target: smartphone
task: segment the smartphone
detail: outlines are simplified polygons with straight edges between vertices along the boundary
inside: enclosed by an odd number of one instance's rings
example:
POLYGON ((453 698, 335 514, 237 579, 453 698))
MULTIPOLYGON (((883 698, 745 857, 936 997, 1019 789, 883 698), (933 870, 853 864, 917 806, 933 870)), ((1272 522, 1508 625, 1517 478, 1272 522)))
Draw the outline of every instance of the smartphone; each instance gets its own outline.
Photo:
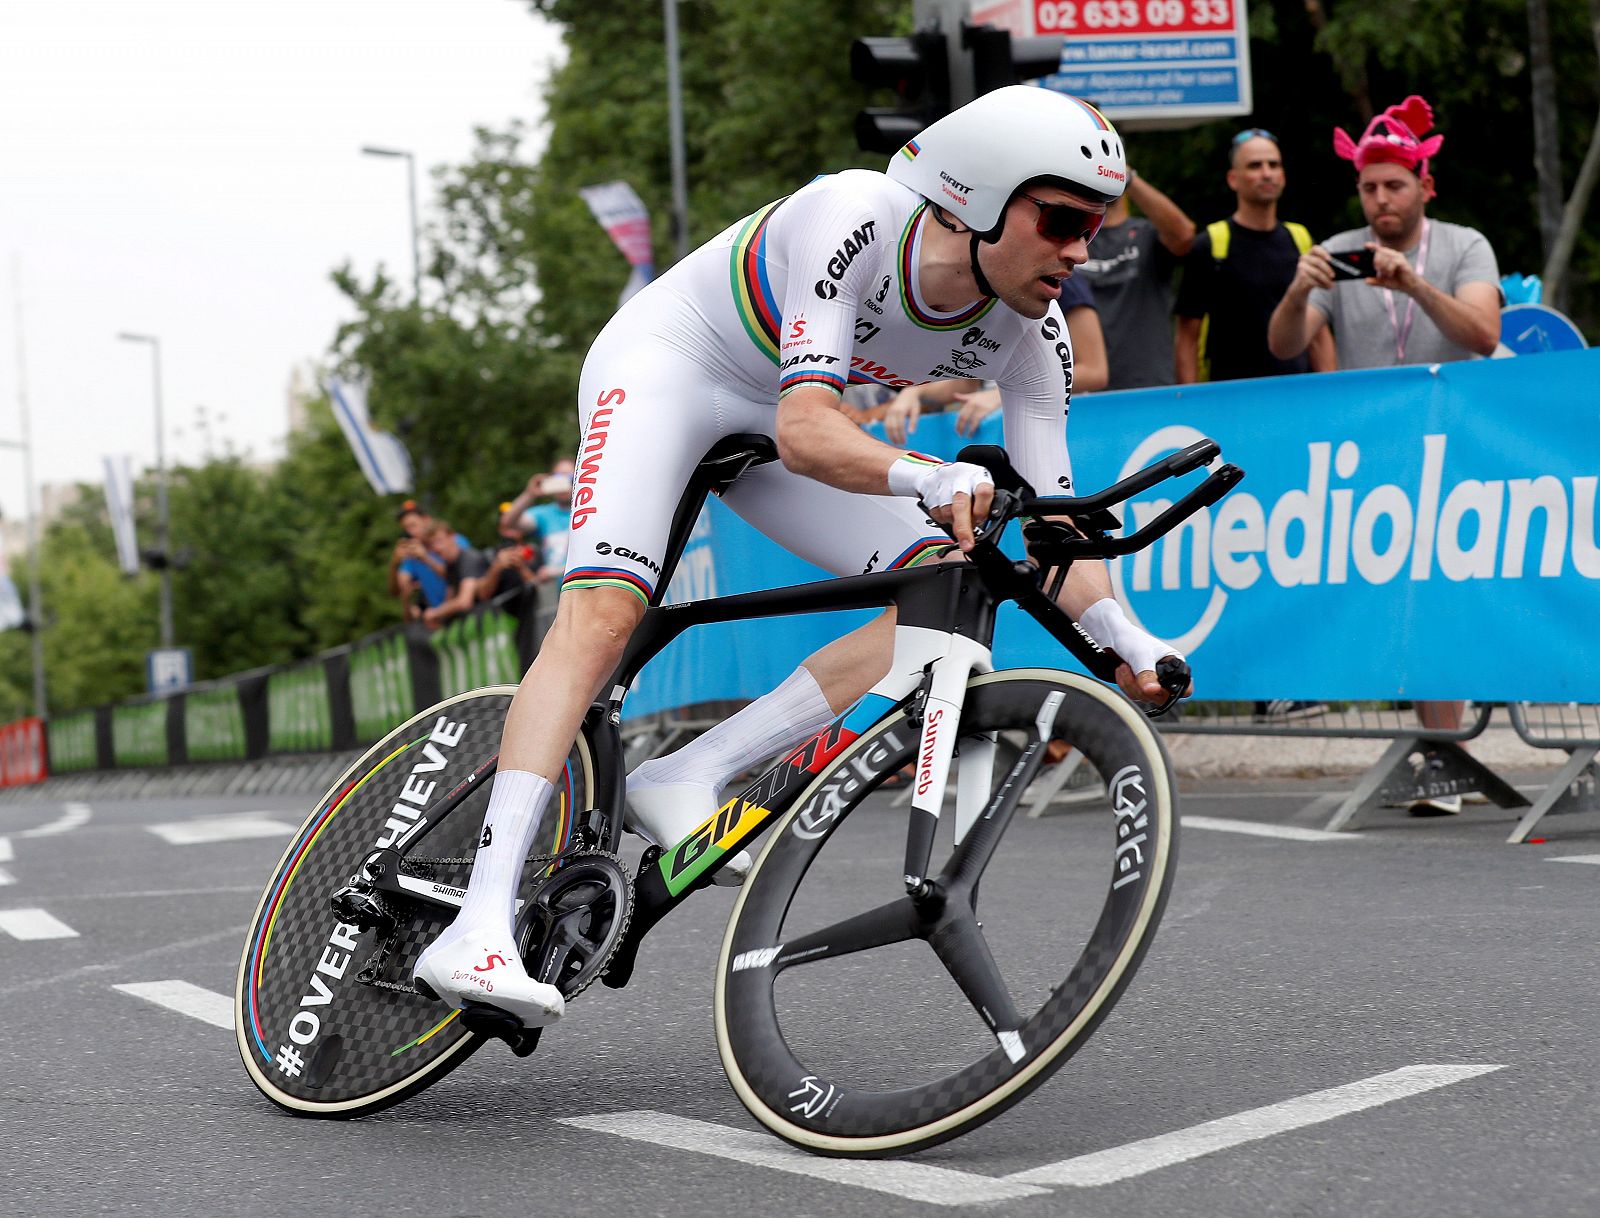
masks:
POLYGON ((1336 277, 1346 279, 1367 279, 1375 276, 1375 250, 1364 248, 1348 251, 1329 251, 1332 267, 1336 277))

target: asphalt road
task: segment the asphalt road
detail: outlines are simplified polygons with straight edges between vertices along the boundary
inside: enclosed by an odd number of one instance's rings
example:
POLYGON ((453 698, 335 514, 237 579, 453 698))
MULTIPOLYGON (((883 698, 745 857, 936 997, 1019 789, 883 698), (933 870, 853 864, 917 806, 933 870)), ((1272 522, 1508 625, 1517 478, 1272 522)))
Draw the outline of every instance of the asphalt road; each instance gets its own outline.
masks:
MULTIPOLYGON (((1449 1215, 1594 1215, 1600 1212, 1600 970, 1595 969, 1600 817, 1563 817, 1546 845, 1504 846, 1513 815, 1479 807, 1448 823, 1387 812, 1340 840, 1250 835, 1239 826, 1319 827, 1338 781, 1193 784, 1182 799, 1186 824, 1174 892, 1156 941, 1128 993, 1085 1049, 1032 1097, 969 1136, 900 1162, 844 1165, 787 1149, 747 1117, 719 1070, 710 1016, 711 977, 731 893, 700 894, 654 934, 627 990, 591 989, 526 1061, 492 1044, 431 1090, 383 1114, 349 1123, 296 1120, 273 1108, 248 1082, 228 1026, 242 933, 304 801, 285 797, 3 806, 0 818, 0 1214, 527 1216, 536 1215, 911 1215, 942 1206, 1002 1215, 1449 1215)), ((853 1012, 848 989, 821 988, 811 999, 854 1051, 892 1063, 907 1052, 907 1028, 853 1012)), ((863 866, 893 868, 903 849, 902 820, 881 794, 861 815, 852 847, 863 866)), ((1024 825, 1018 842, 1039 851, 1086 810, 1024 825)), ((1010 915, 1030 916, 1032 892, 1013 887, 985 896, 1010 915)), ((922 990, 909 1005, 942 1018, 944 995, 922 990)))

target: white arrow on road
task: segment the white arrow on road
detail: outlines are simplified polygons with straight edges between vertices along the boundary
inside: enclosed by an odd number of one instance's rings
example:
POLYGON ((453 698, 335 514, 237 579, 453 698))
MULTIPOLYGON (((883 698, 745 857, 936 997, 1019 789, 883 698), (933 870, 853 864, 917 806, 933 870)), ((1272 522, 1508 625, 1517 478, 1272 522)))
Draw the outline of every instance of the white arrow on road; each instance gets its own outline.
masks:
POLYGON ((92 811, 88 805, 74 802, 62 804, 62 815, 54 821, 23 832, 21 836, 29 838, 58 835, 77 829, 91 820, 92 811))

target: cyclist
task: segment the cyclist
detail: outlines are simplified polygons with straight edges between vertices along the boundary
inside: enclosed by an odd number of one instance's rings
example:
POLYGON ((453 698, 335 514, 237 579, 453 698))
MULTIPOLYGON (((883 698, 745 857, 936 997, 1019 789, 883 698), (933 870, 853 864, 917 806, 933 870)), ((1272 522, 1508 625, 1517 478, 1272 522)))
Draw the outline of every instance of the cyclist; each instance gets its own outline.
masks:
MULTIPOLYGON (((509 1012, 529 1027, 551 1024, 564 1010, 558 989, 527 977, 514 946, 513 915, 521 867, 586 710, 614 669, 655 588, 673 511, 700 457, 723 435, 756 432, 774 438, 781 461, 749 469, 722 496, 729 507, 785 548, 839 575, 900 568, 939 558, 949 538, 929 527, 928 514, 950 526, 964 551, 992 502, 993 480, 986 469, 894 448, 866 435, 835 407, 848 382, 901 386, 984 371, 1002 392, 1005 437, 1021 474, 1043 493, 1071 493, 1065 422, 1073 384, 1072 351, 1057 299, 1126 179, 1122 144, 1110 124, 1088 103, 1029 85, 992 91, 935 122, 893 156, 885 174, 856 169, 821 178, 725 230, 627 302, 594 341, 579 379, 582 420, 567 567, 557 616, 506 715, 499 762, 462 911, 417 961, 418 987, 457 1006, 476 1000, 509 1012)), ((639 766, 628 779, 629 824, 651 840, 670 845, 713 814, 723 781, 817 732, 888 672, 893 649, 893 609, 806 659, 780 686, 677 753, 639 766)), ((1063 608, 1124 660, 1117 681, 1133 699, 1164 699, 1154 668, 1175 650, 1131 624, 1114 599, 1104 564, 1075 563, 1060 595, 1063 608)), ((750 865, 742 856, 718 873, 736 884, 750 865)))

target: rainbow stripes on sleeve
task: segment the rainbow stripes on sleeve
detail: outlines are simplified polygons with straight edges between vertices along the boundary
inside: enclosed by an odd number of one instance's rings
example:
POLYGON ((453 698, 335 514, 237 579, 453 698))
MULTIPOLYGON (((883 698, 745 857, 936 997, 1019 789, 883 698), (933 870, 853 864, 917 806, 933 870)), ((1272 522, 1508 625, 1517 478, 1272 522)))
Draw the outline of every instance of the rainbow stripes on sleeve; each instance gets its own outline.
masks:
POLYGON ((589 588, 606 587, 617 588, 633 593, 648 607, 654 587, 643 578, 627 570, 602 567, 580 567, 567 573, 562 582, 562 591, 577 588, 589 588))

